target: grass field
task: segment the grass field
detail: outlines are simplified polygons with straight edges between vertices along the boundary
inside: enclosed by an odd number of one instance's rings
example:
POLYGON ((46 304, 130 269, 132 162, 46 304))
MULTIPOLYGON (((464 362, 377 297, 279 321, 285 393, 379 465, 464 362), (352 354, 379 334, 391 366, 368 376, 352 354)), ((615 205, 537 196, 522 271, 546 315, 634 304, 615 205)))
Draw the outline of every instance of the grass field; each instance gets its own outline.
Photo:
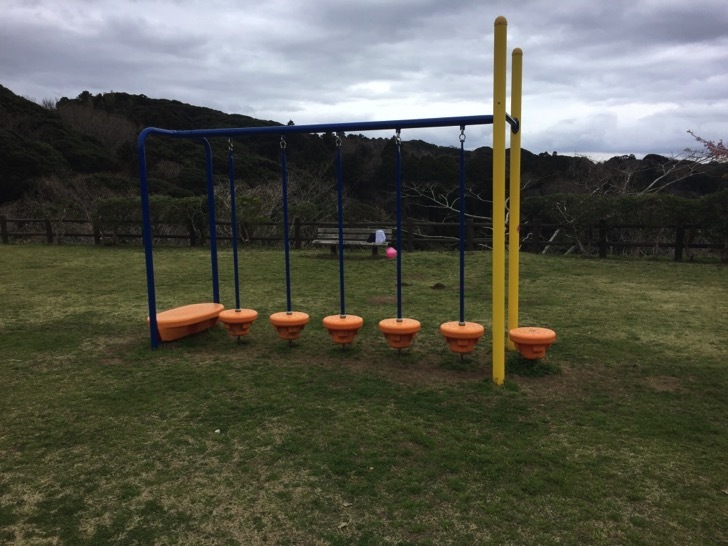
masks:
MULTIPOLYGON (((724 544, 728 543, 728 269, 721 265, 526 255, 522 256, 521 323, 552 327, 560 336, 543 362, 532 366, 509 354, 505 385, 496 388, 490 381, 490 254, 468 255, 466 318, 486 325, 486 335, 471 356, 462 360, 448 350, 436 329, 441 322, 458 319, 457 256, 450 252, 422 252, 403 256, 404 315, 420 320, 424 327, 413 348, 400 354, 388 348, 375 324, 395 315, 395 262, 358 252, 346 253, 347 311, 366 320, 354 346, 346 350, 331 343, 320 322, 324 316, 338 313, 337 263, 323 250, 292 253, 294 309, 309 312, 312 321, 295 347, 279 341, 266 316, 285 309, 282 252, 259 250, 241 252, 242 305, 257 309, 262 317, 239 345, 219 327, 153 351, 149 349, 143 251, 138 248, 3 245, 0 254, 0 544, 724 544)), ((159 309, 210 299, 209 261, 206 250, 162 248, 155 253, 159 309)), ((222 303, 233 308, 231 252, 220 254, 222 303)))

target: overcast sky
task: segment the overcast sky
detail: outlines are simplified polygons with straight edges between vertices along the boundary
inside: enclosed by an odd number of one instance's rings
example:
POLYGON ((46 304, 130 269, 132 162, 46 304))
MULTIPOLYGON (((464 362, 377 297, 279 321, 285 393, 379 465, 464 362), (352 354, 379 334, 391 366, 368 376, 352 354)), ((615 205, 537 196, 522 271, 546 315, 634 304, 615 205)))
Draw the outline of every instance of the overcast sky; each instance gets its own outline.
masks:
MULTIPOLYGON (((517 46, 524 51, 522 146, 535 153, 583 154, 595 158, 625 153, 679 154, 686 146, 699 147, 687 132, 688 128, 712 141, 728 137, 728 3, 724 0, 560 0, 556 2, 485 0, 137 0, 0 0, 0 82, 17 94, 36 100, 74 97, 86 89, 93 93, 119 91, 169 99, 280 122, 315 123, 487 114, 492 112, 493 22, 500 14, 508 19, 508 54, 517 46)), ((457 128, 403 133, 403 139, 420 138, 442 145, 458 145, 457 128)), ((472 127, 466 144, 471 148, 492 144, 490 128, 472 127)))

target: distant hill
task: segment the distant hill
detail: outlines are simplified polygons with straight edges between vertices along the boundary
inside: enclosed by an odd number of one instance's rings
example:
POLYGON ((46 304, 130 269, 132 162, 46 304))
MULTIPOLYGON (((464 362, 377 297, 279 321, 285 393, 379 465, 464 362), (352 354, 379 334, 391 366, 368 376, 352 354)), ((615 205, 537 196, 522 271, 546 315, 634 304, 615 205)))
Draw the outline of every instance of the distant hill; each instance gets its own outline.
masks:
MULTIPOLYGON (((117 92, 93 95, 85 90, 75 98, 62 98, 55 104, 38 105, 0 86, 0 206, 32 195, 41 200, 48 185, 60 188, 71 185, 83 185, 87 199, 112 195, 131 195, 138 191, 136 147, 136 138, 141 129, 148 126, 175 129, 282 125, 278 122, 221 112, 176 101, 117 92)), ((346 135, 342 148, 345 164, 347 195, 364 203, 389 207, 392 199, 394 172, 394 145, 391 139, 346 135)), ((204 194, 204 163, 199 143, 154 137, 149 139, 147 156, 152 192, 176 197, 189 197, 204 194)), ((523 196, 584 191, 585 179, 595 176, 595 164, 587 159, 546 153, 536 154, 522 150, 522 177, 528 183, 523 196)), ((446 194, 458 184, 457 148, 442 147, 421 141, 406 141, 403 146, 403 178, 410 187, 442 189, 446 194)), ((277 137, 235 139, 236 178, 246 185, 253 187, 279 178, 279 143, 277 137)), ((333 177, 334 135, 289 135, 287 153, 291 172, 310 182, 333 177)), ((491 148, 484 147, 467 153, 467 182, 484 196, 491 191, 491 148)), ((648 184, 671 160, 649 155, 641 161, 627 156, 610 159, 616 173, 627 168, 634 172, 638 184, 648 184)), ((671 192, 684 195, 700 195, 718 190, 726 186, 726 173, 724 169, 701 174, 670 187, 671 192)), ((221 177, 227 176, 227 142, 214 142, 214 171, 221 177)), ((420 206, 417 214, 437 218, 439 213, 420 206)), ((422 203, 414 196, 409 198, 408 206, 416 208, 422 203)))

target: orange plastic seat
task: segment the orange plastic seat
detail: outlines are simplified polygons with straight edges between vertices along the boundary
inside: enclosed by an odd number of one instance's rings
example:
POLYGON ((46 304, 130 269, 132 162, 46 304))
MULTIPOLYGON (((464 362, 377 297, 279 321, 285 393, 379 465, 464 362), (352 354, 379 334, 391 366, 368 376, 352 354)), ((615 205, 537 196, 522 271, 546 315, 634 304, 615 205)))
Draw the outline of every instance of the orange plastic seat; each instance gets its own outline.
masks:
POLYGON ((552 330, 546 328, 534 327, 519 327, 509 331, 509 337, 524 358, 532 360, 539 359, 545 357, 547 350, 556 339, 556 333, 552 330))
POLYGON ((278 312, 270 316, 269 321, 277 330, 280 338, 291 342, 300 337, 301 332, 309 321, 309 315, 302 312, 290 311, 292 312, 278 312))
POLYGON ((480 337, 484 336, 484 327, 478 323, 453 321, 444 323, 440 326, 440 331, 444 336, 451 351, 464 355, 473 351, 480 337))
POLYGON ((219 316, 219 321, 222 322, 231 336, 240 337, 248 334, 253 323, 258 317, 257 311, 250 309, 229 309, 221 312, 219 316))
POLYGON ((344 347, 348 344, 353 343, 356 336, 363 323, 363 319, 355 315, 333 315, 323 318, 323 324, 329 333, 334 343, 339 343, 344 347))
MULTIPOLYGON (((157 313, 157 327, 160 338, 163 342, 173 341, 189 335, 195 334, 211 328, 217 323, 219 315, 224 308, 223 304, 215 303, 197 303, 171 309, 157 313)), ((147 325, 151 318, 147 317, 147 325)))
POLYGON ((400 350, 409 347, 417 334, 421 328, 420 322, 414 319, 404 318, 400 319, 394 318, 386 319, 379 322, 379 328, 386 338, 389 345, 393 348, 400 350))

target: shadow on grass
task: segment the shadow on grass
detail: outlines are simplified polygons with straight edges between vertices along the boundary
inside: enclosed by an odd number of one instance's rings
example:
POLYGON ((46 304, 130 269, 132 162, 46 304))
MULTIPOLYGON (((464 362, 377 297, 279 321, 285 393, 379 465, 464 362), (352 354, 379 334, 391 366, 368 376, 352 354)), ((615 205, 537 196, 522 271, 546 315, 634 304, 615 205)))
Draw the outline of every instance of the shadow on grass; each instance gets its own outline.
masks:
POLYGON ((529 360, 524 358, 518 353, 512 353, 507 355, 506 362, 506 375, 512 374, 512 375, 528 377, 542 377, 552 375, 558 375, 562 373, 562 368, 557 364, 542 360, 529 360))

